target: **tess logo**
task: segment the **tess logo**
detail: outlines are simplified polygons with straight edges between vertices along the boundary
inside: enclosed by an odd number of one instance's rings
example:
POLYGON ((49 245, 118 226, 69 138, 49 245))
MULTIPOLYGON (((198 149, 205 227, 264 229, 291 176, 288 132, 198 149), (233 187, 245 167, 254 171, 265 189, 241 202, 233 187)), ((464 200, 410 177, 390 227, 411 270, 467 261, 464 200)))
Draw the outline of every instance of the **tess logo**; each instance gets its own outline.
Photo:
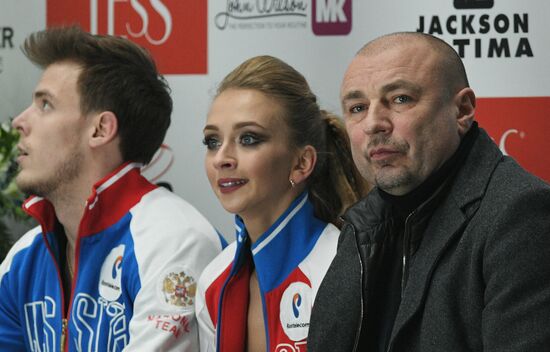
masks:
POLYGON ((77 23, 93 34, 107 34, 125 37, 148 49, 156 60, 160 72, 164 74, 207 74, 207 1, 155 0, 88 0, 84 1, 64 0, 47 0, 47 26, 64 25, 77 23))

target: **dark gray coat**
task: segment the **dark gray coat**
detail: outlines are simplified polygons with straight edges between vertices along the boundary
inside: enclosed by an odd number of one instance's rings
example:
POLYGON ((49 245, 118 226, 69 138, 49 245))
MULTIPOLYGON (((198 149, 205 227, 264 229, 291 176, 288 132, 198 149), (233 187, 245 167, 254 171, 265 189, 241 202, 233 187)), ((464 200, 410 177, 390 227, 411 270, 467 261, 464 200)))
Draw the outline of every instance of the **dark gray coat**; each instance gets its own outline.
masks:
MULTIPOLYGON (((550 351, 550 186, 522 169, 513 159, 504 156, 484 131, 481 129, 472 149, 426 227, 419 247, 409 265, 408 277, 391 336, 389 351, 447 352, 455 351, 529 352, 550 351)), ((364 351, 357 345, 364 312, 368 314, 369 302, 363 299, 370 288, 368 279, 372 274, 369 263, 382 248, 375 239, 388 220, 387 210, 376 192, 371 192, 368 197, 350 209, 345 217, 350 221, 342 230, 337 254, 317 294, 312 313, 308 341, 308 352, 331 351, 364 351)))

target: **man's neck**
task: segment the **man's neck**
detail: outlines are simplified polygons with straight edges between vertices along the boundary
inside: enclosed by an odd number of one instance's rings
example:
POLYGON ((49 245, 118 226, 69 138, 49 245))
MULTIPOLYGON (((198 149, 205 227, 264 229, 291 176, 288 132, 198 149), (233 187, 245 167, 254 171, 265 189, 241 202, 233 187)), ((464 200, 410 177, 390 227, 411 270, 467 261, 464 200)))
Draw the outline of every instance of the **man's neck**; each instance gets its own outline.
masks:
POLYGON ((93 176, 89 175, 87 178, 84 173, 72 182, 67 183, 60 187, 52 194, 45 197, 50 201, 54 208, 57 219, 66 238, 66 246, 65 251, 67 269, 71 280, 72 280, 76 249, 76 244, 79 233, 80 224, 85 211, 86 201, 92 192, 93 186, 99 178, 96 179, 97 175, 93 176))
POLYGON ((79 176, 71 181, 64 184, 49 195, 45 196, 52 204, 55 210, 56 216, 59 222, 63 226, 68 242, 73 246, 75 245, 81 220, 83 216, 87 199, 91 194, 94 184, 107 175, 111 170, 104 169, 95 171, 88 169, 82 170, 79 176))
POLYGON ((69 189, 72 187, 64 187, 54 194, 47 197, 54 207, 56 216, 59 222, 63 227, 68 241, 70 245, 74 246, 78 234, 78 230, 84 211, 86 199, 90 192, 91 187, 85 192, 77 188, 69 189))

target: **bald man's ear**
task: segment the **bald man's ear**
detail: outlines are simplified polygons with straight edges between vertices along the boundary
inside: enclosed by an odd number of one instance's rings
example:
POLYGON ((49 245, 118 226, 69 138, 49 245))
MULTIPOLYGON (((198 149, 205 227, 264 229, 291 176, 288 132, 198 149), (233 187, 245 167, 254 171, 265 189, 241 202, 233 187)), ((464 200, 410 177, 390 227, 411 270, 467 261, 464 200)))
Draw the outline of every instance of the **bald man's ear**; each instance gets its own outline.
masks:
POLYGON ((109 111, 105 111, 88 117, 92 118, 92 126, 91 124, 89 143, 92 148, 101 146, 106 144, 116 138, 118 130, 118 121, 114 113, 109 111))
POLYGON ((455 100, 458 110, 457 122, 459 135, 464 136, 471 126, 474 120, 476 101, 475 93, 471 88, 467 87, 459 91, 455 96, 455 100))

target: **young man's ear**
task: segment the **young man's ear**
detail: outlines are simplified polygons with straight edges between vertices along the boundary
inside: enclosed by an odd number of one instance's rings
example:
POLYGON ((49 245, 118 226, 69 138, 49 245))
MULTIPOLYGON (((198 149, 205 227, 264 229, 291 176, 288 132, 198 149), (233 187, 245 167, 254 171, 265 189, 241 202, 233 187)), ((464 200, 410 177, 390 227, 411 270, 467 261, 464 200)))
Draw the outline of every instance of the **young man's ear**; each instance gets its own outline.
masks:
POLYGON ((294 184, 294 185, 298 185, 306 180, 310 176, 314 169, 316 164, 317 158, 317 154, 315 149, 312 145, 308 145, 301 148, 297 155, 295 162, 291 170, 289 178, 294 184))
POLYGON ((92 118, 91 134, 90 139, 90 146, 95 147, 103 145, 108 143, 112 140, 116 138, 118 130, 118 121, 114 113, 109 111, 105 111, 89 117, 92 118))
POLYGON ((458 130, 460 137, 464 136, 469 129, 472 124, 474 120, 475 111, 476 103, 476 99, 474 91, 471 88, 467 87, 457 93, 456 98, 456 102, 458 110, 457 122, 458 126, 458 130))

